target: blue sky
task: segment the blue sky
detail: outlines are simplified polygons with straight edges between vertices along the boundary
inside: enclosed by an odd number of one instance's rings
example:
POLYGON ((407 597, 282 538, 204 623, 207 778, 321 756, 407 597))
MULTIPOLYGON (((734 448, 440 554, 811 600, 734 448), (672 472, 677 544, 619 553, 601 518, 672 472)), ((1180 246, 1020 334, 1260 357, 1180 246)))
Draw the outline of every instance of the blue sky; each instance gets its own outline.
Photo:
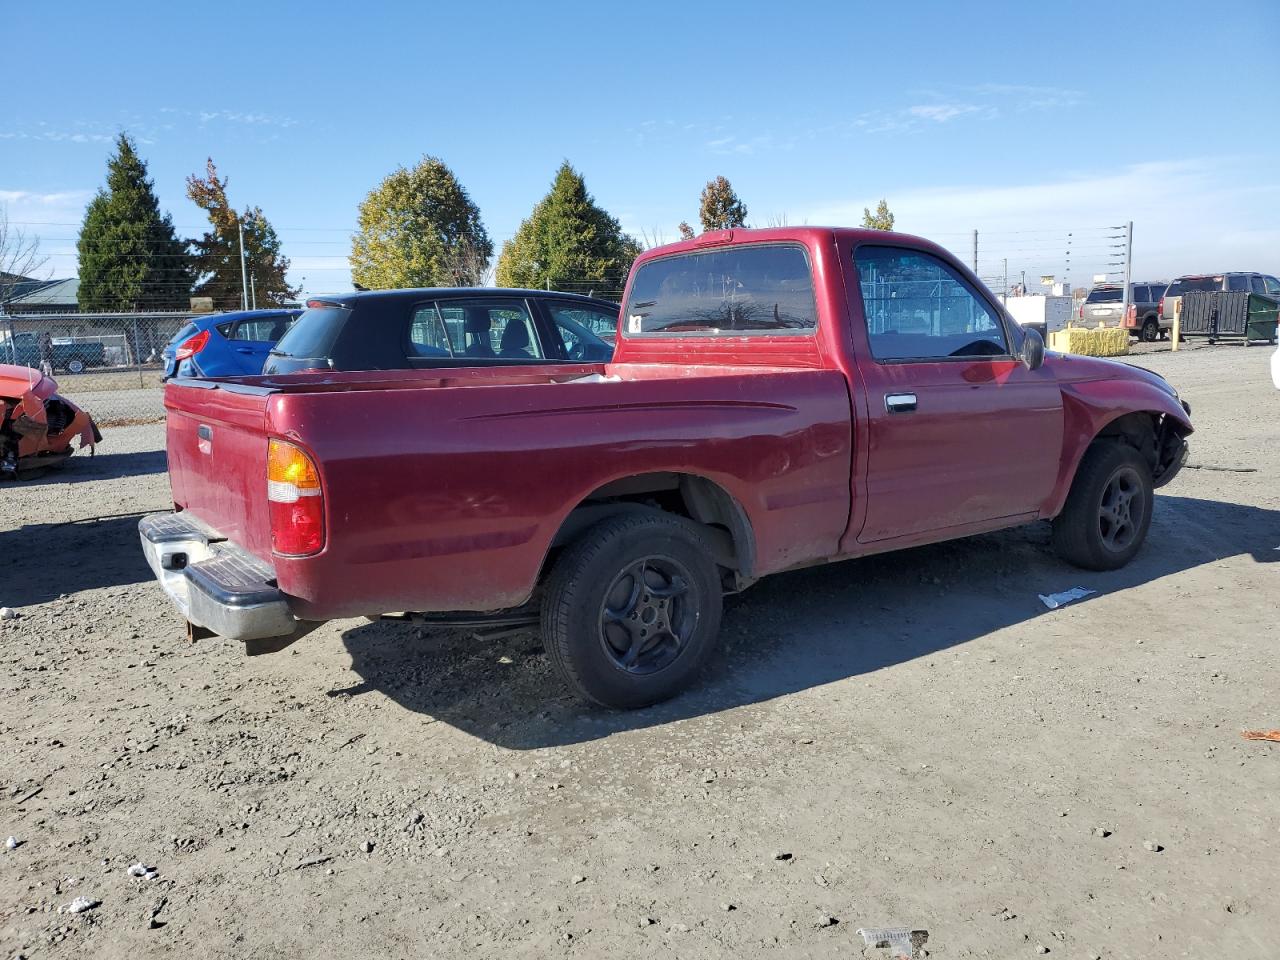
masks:
POLYGON ((6 105, 0 109, 0 198, 13 222, 40 236, 55 276, 75 274, 74 239, 85 203, 102 181, 111 139, 122 128, 137 137, 163 205, 186 236, 202 230, 202 215, 184 196, 184 178, 211 156, 229 179, 232 202, 263 206, 309 292, 350 288, 345 259, 358 201, 387 173, 428 153, 445 159, 471 193, 496 244, 511 236, 566 157, 583 172, 595 197, 634 234, 671 241, 681 218, 696 222, 698 192, 709 177, 726 174, 748 206, 750 222, 857 224, 863 207, 887 197, 901 230, 931 237, 968 256, 971 229, 979 229, 979 273, 1065 274, 1070 233, 1070 278, 1077 286, 1107 267, 1110 226, 1135 221, 1135 279, 1225 269, 1280 271, 1280 2, 1146 4, 917 3, 470 3, 230 3, 211 6, 78 3, 24 4, 6 14, 6 105))

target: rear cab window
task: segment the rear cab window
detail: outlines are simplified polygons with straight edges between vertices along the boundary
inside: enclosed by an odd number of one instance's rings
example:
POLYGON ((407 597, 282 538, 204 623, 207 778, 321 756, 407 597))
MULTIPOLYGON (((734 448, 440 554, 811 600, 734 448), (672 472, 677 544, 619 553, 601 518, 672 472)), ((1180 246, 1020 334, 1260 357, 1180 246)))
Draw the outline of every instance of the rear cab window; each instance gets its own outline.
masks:
POLYGON ((621 318, 624 337, 662 336, 703 336, 812 335, 818 324, 811 271, 806 251, 797 244, 754 244, 702 252, 684 253, 649 261, 638 268, 621 318))

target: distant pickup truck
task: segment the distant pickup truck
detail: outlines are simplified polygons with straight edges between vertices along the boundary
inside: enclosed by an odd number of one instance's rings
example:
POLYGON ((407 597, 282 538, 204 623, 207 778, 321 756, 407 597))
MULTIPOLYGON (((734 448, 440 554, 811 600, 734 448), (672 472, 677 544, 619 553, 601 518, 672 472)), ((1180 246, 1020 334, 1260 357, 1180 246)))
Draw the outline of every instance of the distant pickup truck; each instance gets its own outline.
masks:
MULTIPOLYGON (((90 367, 106 366, 106 347, 101 341, 52 338, 47 348, 52 369, 75 374, 81 373, 90 367)), ((12 337, 0 340, 0 362, 39 369, 43 359, 38 333, 30 332, 17 332, 12 337)))
MULTIPOLYGON (((1045 353, 1042 338, 1012 322, 989 291, 947 251, 922 239, 875 231, 807 227, 715 232, 643 253, 631 269, 612 362, 295 373, 214 381, 172 380, 164 391, 174 511, 141 520, 141 544, 158 579, 191 624, 245 643, 250 654, 282 648, 321 620, 408 612, 472 623, 537 615, 549 657, 569 686, 589 701, 621 709, 649 704, 677 693, 707 660, 719 631, 722 597, 776 572, 1053 519, 1053 543, 1068 561, 1090 569, 1115 569, 1133 558, 1148 532, 1156 488, 1175 477, 1186 456, 1190 409, 1162 377, 1118 362, 1045 353)), ((398 336, 408 338, 415 311, 406 304, 398 336)))

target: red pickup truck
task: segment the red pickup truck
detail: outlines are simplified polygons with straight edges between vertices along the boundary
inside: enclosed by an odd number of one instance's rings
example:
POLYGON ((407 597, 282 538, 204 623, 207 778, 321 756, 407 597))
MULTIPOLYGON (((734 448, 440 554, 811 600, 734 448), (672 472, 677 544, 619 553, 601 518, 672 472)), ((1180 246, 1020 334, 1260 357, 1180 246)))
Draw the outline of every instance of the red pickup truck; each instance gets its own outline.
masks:
MULTIPOLYGON (((547 651, 569 685, 588 700, 622 709, 657 702, 684 687, 708 658, 719 628, 722 598, 771 573, 1051 519, 1055 546, 1066 561, 1105 570, 1127 563, 1144 541, 1154 505, 1153 489, 1171 480, 1185 461, 1190 409, 1161 376, 1122 363, 1046 353, 1038 333, 1020 330, 980 282, 944 249, 919 238, 874 231, 807 227, 717 232, 643 253, 630 272, 611 363, 464 364, 448 369, 338 369, 212 381, 174 380, 165 389, 174 511, 141 521, 142 544, 157 577, 191 624, 245 643, 250 654, 278 649, 326 619, 408 613, 471 623, 538 615, 547 651)), ((432 290, 350 294, 312 303, 317 325, 377 305, 381 336, 409 337, 442 319, 432 290)), ((492 291, 508 312, 528 292, 492 291)))

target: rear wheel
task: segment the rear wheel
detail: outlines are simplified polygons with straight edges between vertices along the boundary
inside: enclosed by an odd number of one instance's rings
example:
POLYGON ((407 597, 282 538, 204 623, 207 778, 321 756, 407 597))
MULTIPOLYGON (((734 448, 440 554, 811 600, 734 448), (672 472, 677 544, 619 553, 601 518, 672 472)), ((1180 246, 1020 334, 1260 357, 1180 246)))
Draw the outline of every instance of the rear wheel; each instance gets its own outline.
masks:
POLYGON ((584 699, 608 707, 631 710, 673 697, 695 677, 714 647, 721 617, 722 589, 709 547, 695 526, 672 516, 634 514, 605 520, 589 530, 559 558, 549 578, 542 607, 542 635, 552 661, 567 683, 584 699))
POLYGON ((1053 543, 1059 555, 1074 565, 1093 570, 1111 570, 1126 565, 1140 549, 1149 528, 1154 501, 1154 489, 1149 466, 1138 451, 1120 441, 1099 441, 1090 446, 1081 461, 1063 510, 1053 522, 1053 543))
POLYGON ((79 359, 72 359, 67 363, 66 368, 67 372, 73 374, 81 374, 86 368, 85 363, 79 359))
POLYGON ((1145 342, 1155 342, 1159 337, 1159 326, 1156 318, 1148 318, 1144 323, 1141 332, 1140 339, 1145 342))

